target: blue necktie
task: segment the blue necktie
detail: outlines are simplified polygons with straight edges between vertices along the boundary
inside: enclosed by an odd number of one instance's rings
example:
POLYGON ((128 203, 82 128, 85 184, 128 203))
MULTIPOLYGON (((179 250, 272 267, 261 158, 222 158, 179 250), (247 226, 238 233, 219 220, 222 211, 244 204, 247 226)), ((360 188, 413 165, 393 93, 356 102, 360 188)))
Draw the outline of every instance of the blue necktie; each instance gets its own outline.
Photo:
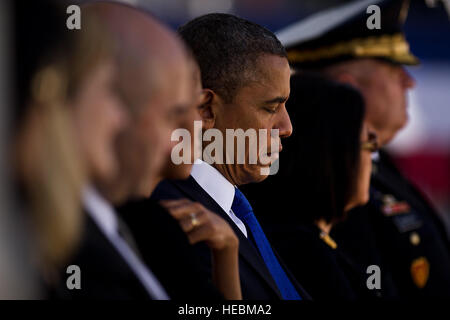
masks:
POLYGON ((235 191, 235 195, 232 206, 232 209, 235 215, 245 223, 250 230, 259 251, 281 294, 284 300, 301 300, 301 298, 278 261, 264 233, 253 212, 253 210, 249 202, 240 190, 236 188, 235 191))

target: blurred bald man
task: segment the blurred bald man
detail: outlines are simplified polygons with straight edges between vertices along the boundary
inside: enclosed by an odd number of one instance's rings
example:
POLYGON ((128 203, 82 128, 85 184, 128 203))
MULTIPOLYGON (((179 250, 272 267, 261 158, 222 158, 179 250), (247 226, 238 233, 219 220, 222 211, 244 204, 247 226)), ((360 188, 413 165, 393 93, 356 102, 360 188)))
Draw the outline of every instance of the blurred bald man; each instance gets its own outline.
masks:
POLYGON ((147 197, 151 194, 153 182, 171 150, 170 135, 176 124, 174 115, 178 108, 182 108, 191 103, 191 74, 185 50, 180 40, 169 30, 147 14, 131 7, 119 4, 107 3, 97 3, 83 6, 83 14, 95 15, 106 26, 117 44, 118 90, 128 110, 130 121, 129 125, 118 138, 117 147, 119 166, 118 174, 113 177, 103 177, 94 179, 84 193, 84 206, 87 216, 84 237, 78 252, 71 264, 76 265, 81 269, 81 289, 66 290, 66 283, 62 283, 61 293, 70 298, 89 299, 169 299, 168 294, 154 274, 141 258, 133 238, 116 213, 114 207, 132 198, 147 197))

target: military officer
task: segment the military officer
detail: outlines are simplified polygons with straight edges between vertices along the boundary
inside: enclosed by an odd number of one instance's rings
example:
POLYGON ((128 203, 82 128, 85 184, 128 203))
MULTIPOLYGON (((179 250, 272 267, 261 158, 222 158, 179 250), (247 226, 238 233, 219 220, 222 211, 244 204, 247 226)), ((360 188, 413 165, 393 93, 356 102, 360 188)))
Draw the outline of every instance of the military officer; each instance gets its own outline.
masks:
MULTIPOLYGON (((405 69, 404 65, 416 65, 420 62, 410 51, 402 27, 408 12, 409 1, 392 0, 358 1, 321 12, 281 30, 277 35, 286 48, 291 65, 297 71, 307 70, 321 73, 339 82, 347 83, 359 89, 366 101, 366 123, 377 133, 381 146, 386 145, 408 121, 406 92, 415 86, 415 82, 405 69)), ((380 267, 382 293, 385 298, 411 298, 450 297, 450 269, 449 242, 444 227, 435 210, 425 197, 395 166, 387 153, 383 149, 373 159, 373 166, 370 203, 351 211, 347 220, 334 228, 332 235, 352 258, 367 266, 376 265, 380 267)))

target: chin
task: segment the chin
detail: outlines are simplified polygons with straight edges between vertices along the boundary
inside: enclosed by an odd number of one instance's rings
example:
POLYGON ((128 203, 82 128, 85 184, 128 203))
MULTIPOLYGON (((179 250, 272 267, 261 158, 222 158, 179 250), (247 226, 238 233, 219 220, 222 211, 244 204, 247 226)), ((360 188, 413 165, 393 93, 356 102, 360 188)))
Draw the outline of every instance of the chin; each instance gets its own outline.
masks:
POLYGON ((405 110, 404 114, 401 116, 397 118, 399 119, 398 128, 399 130, 403 128, 408 124, 409 120, 409 115, 407 111, 405 110))
POLYGON ((255 178, 252 182, 254 183, 258 183, 263 181, 268 178, 269 175, 260 175, 262 174, 259 175, 256 177, 255 178))
POLYGON ((252 180, 247 183, 258 183, 263 181, 269 177, 269 175, 265 175, 261 173, 262 169, 266 169, 266 170, 270 171, 270 166, 264 165, 257 165, 259 166, 255 166, 255 170, 252 172, 251 179, 252 180))
POLYGON ((403 122, 399 124, 398 129, 399 130, 400 130, 406 127, 408 123, 408 119, 409 121, 408 117, 406 117, 403 122))
POLYGON ((181 180, 185 180, 189 178, 191 171, 191 167, 190 167, 187 169, 180 170, 180 172, 172 179, 181 180))
POLYGON ((184 164, 180 164, 176 169, 171 179, 182 180, 189 178, 192 169, 192 165, 184 164))
POLYGON ((102 182, 107 183, 111 182, 118 174, 118 165, 114 162, 116 161, 106 161, 105 159, 105 161, 97 163, 93 170, 95 178, 102 181, 102 182))
POLYGON ((368 203, 370 198, 369 193, 366 193, 368 194, 363 195, 360 200, 359 203, 359 205, 364 205, 368 203))
POLYGON ((193 164, 181 164, 177 165, 171 164, 168 168, 164 170, 163 175, 163 179, 178 180, 183 180, 187 179, 190 175, 192 168, 193 164))

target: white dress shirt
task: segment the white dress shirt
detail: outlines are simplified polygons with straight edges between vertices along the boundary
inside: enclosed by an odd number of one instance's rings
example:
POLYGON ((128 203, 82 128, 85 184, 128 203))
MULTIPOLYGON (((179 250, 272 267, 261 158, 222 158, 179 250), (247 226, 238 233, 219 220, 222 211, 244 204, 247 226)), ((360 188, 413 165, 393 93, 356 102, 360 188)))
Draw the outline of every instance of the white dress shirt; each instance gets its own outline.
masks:
POLYGON ((206 162, 199 159, 197 159, 194 163, 191 173, 191 175, 196 181, 221 208, 225 211, 240 230, 241 230, 245 237, 247 237, 247 231, 243 222, 233 213, 232 208, 235 192, 235 187, 215 168, 206 162))
POLYGON ((158 300, 169 300, 169 297, 160 283, 150 270, 142 262, 133 251, 124 239, 120 235, 118 231, 118 220, 113 207, 92 187, 86 187, 83 191, 83 203, 86 210, 95 223, 130 267, 152 298, 158 300))

